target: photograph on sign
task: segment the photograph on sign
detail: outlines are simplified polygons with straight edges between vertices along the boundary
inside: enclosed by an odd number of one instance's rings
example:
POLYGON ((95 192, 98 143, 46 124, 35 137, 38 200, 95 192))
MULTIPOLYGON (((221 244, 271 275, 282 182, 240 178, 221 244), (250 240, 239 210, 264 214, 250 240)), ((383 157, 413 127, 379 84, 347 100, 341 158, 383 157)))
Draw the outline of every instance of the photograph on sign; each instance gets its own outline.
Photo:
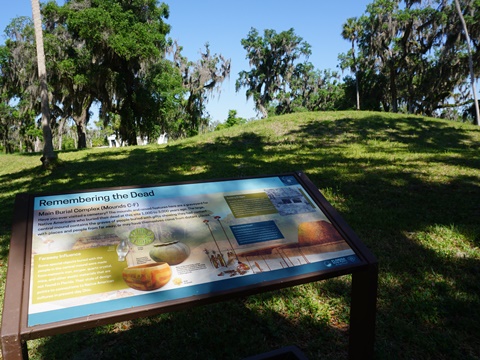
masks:
POLYGON ((250 285, 265 281, 358 263, 359 258, 294 176, 272 176, 272 177, 87 192, 57 195, 35 196, 33 205, 32 256, 28 318, 28 326, 32 326, 116 310, 120 310, 250 285))

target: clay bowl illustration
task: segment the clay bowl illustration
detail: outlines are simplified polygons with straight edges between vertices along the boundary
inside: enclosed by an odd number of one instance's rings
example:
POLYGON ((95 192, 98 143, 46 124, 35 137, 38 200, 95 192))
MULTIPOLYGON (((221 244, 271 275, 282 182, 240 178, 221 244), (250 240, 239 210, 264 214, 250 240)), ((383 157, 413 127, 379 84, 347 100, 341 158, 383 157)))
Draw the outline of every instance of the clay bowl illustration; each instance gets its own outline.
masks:
POLYGON ((190 248, 185 244, 178 241, 173 241, 154 245, 153 249, 150 250, 149 254, 152 259, 157 262, 165 262, 171 265, 177 265, 187 259, 190 254, 190 248))
POLYGON ((171 268, 167 263, 163 262, 164 263, 152 263, 133 266, 125 268, 122 273, 122 277, 127 285, 136 290, 149 291, 155 290, 160 288, 169 282, 172 274, 171 268))

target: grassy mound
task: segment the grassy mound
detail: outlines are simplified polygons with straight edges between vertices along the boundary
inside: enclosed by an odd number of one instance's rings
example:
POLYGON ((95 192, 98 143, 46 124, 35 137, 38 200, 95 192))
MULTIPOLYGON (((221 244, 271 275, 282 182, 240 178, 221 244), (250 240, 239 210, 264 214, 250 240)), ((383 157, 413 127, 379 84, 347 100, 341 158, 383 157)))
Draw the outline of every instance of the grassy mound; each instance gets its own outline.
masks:
MULTIPOLYGON (((381 359, 480 359, 480 248, 480 127, 422 117, 369 112, 324 112, 294 114, 262 120, 169 144, 109 149, 92 149, 59 153, 60 165, 50 171, 41 170, 39 155, 0 155, 0 273, 3 295, 14 197, 17 192, 47 192, 268 174, 303 170, 378 258, 380 267, 377 325, 376 356, 381 359)), ((347 358, 350 276, 198 308, 29 342, 30 359, 151 358, 180 359, 237 359, 292 344, 299 346, 309 358, 334 359, 347 358)))

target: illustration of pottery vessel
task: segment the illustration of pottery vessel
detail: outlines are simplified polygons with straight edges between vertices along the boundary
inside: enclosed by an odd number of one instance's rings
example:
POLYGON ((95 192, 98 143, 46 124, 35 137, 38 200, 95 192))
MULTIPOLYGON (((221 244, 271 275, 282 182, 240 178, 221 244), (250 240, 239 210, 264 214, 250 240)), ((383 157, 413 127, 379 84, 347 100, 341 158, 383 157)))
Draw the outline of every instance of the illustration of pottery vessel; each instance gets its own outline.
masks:
POLYGON ((149 291, 155 290, 160 288, 168 283, 172 275, 172 271, 170 267, 167 263, 163 262, 164 263, 154 263, 138 265, 125 268, 122 273, 123 279, 127 285, 136 290, 149 291))
POLYGON ((178 241, 166 242, 168 243, 155 244, 149 253, 150 257, 157 262, 165 262, 171 265, 177 265, 181 263, 187 259, 190 254, 190 248, 185 244, 178 241))

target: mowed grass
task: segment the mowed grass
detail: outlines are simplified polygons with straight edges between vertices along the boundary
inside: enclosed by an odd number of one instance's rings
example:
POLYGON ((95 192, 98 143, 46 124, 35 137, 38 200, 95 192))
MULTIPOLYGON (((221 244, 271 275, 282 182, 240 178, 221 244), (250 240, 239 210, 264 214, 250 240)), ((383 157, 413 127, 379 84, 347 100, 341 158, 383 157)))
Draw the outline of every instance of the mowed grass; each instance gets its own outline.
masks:
MULTIPOLYGON (((321 112, 296 114, 272 118, 168 144, 110 149, 92 149, 59 153, 62 164, 52 171, 41 171, 39 155, 0 155, 0 273, 3 295, 14 198, 18 192, 49 192, 281 173, 298 170, 304 171, 379 260, 379 285, 375 355, 377 359, 480 359, 480 127, 422 117, 369 112, 321 112)), ((127 358, 150 359, 237 359, 293 344, 298 345, 310 359, 347 359, 350 289, 351 277, 346 276, 329 280, 183 311, 109 325, 78 332, 29 341, 30 359, 104 359, 127 358)))

